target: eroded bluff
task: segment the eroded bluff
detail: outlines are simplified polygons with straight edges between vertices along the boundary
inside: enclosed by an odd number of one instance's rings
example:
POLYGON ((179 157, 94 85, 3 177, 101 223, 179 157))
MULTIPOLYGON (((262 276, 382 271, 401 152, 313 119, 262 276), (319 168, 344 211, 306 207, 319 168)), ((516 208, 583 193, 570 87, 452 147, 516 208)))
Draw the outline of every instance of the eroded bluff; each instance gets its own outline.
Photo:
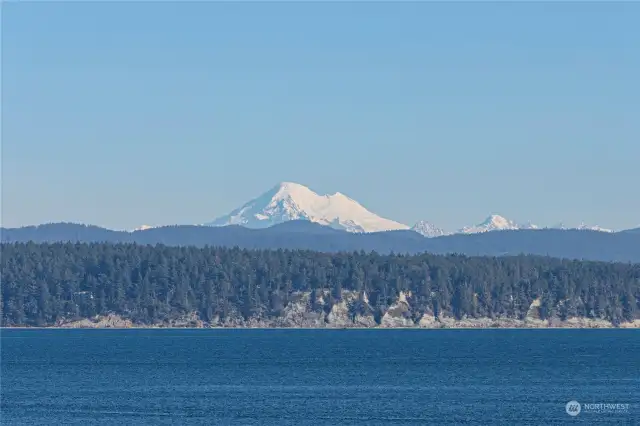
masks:
MULTIPOLYGON (((436 316, 433 311, 413 309, 411 304, 412 296, 411 292, 400 292, 385 308, 374 308, 370 303, 366 292, 342 291, 339 299, 332 298, 330 290, 319 290, 313 296, 311 292, 293 292, 276 312, 261 308, 254 309, 252 315, 242 315, 237 307, 232 305, 225 316, 216 315, 208 321, 202 319, 194 312, 161 323, 149 324, 139 324, 115 314, 104 315, 89 319, 68 322, 60 321, 54 327, 75 328, 126 328, 145 327, 154 328, 173 327, 214 328, 218 327, 229 328, 541 328, 552 327, 575 328, 610 328, 615 326, 610 322, 602 319, 576 318, 568 318, 562 322, 559 318, 540 319, 539 311, 540 301, 534 300, 524 318, 455 318, 451 313, 441 312, 436 316)), ((640 319, 634 321, 617 325, 624 328, 640 328, 640 319)))

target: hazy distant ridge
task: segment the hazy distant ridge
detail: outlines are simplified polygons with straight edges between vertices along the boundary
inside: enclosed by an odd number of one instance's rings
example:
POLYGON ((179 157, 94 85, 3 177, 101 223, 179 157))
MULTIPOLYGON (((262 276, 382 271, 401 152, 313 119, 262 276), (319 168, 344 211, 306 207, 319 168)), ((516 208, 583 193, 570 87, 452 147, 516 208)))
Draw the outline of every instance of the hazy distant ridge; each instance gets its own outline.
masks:
POLYGON ((406 230, 366 233, 350 233, 306 221, 290 221, 264 229, 250 229, 240 226, 211 227, 207 226, 172 226, 152 228, 134 232, 114 231, 98 227, 63 223, 0 230, 2 242, 103 242, 118 243, 163 244, 173 246, 219 246, 268 249, 306 249, 325 252, 354 251, 362 250, 383 253, 417 253, 424 252, 495 256, 525 254, 545 255, 562 258, 630 262, 640 262, 640 232, 636 230, 612 233, 583 230, 559 230, 555 229, 517 230, 450 235, 427 239, 414 231, 406 230))

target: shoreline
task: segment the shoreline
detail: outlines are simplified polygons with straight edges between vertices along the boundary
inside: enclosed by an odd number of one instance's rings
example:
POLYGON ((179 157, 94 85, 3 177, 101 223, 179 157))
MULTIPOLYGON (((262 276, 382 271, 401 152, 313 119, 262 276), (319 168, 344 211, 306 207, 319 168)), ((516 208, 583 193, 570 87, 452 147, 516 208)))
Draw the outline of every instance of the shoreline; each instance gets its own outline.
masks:
POLYGON ((439 327, 328 327, 191 327, 169 326, 142 326, 120 327, 77 327, 53 326, 47 327, 31 326, 0 327, 0 331, 7 330, 315 330, 338 331, 365 330, 377 331, 408 330, 424 331, 439 330, 547 330, 551 329, 566 330, 588 329, 589 330, 627 330, 640 329, 640 325, 614 326, 605 327, 583 326, 567 325, 565 326, 535 326, 525 327, 521 326, 507 327, 508 326, 496 327, 447 326, 439 327))
POLYGON ((79 319, 69 319, 61 318, 49 325, 33 326, 24 324, 0 327, 0 329, 164 329, 232 329, 283 330, 287 329, 312 330, 392 330, 396 329, 409 330, 460 329, 581 329, 640 329, 640 319, 615 324, 608 320, 582 317, 570 317, 562 320, 556 316, 542 320, 539 316, 529 315, 522 319, 481 317, 477 318, 464 317, 459 319, 445 315, 438 317, 426 313, 421 316, 419 320, 411 319, 405 315, 390 311, 378 320, 370 315, 352 317, 336 303, 330 313, 324 317, 315 315, 311 318, 298 311, 296 305, 291 305, 291 311, 281 317, 262 317, 256 316, 244 318, 236 313, 230 317, 222 318, 216 317, 209 321, 201 320, 196 312, 179 317, 153 323, 140 323, 114 313, 79 319))
POLYGON ((313 330, 326 331, 379 331, 386 330, 391 331, 395 330, 436 331, 447 331, 458 330, 462 331, 477 330, 581 330, 639 330, 640 327, 612 327, 608 328, 600 327, 500 327, 481 328, 479 327, 423 328, 416 327, 380 328, 330 328, 276 327, 256 327, 252 328, 244 327, 213 327, 209 328, 179 327, 148 327, 108 328, 91 327, 81 328, 59 327, 1 327, 0 332, 7 330, 102 330, 164 330, 258 330, 262 331, 271 330, 277 331, 288 330, 302 330, 309 331, 313 330))

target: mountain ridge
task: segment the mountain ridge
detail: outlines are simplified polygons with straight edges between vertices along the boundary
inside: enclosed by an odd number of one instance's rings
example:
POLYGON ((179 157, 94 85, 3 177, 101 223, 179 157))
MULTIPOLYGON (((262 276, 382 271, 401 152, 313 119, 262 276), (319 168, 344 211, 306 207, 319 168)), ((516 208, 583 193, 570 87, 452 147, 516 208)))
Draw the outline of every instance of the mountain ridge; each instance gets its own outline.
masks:
MULTIPOLYGON (((292 182, 281 182, 262 194, 228 213, 213 220, 196 225, 201 226, 222 227, 232 225, 237 225, 252 229, 264 229, 282 223, 299 220, 317 223, 336 229, 356 233, 365 233, 398 230, 410 230, 429 238, 460 234, 469 234, 511 230, 530 230, 535 229, 590 230, 609 233, 616 232, 596 225, 590 226, 583 223, 575 227, 567 227, 562 223, 549 227, 541 227, 529 222, 522 224, 495 213, 491 214, 481 222, 452 231, 444 229, 427 220, 419 220, 412 226, 379 216, 369 210, 352 198, 340 192, 320 195, 303 185, 292 182)), ((145 224, 129 230, 131 234, 159 227, 145 224)))
MULTIPOLYGON (((358 202, 340 192, 329 194, 318 194, 302 184, 291 182, 281 182, 264 193, 226 214, 202 225, 209 226, 241 225, 250 228, 259 229, 292 220, 307 220, 351 232, 374 232, 410 229, 428 238, 457 234, 468 234, 507 230, 540 229, 541 227, 531 223, 521 224, 494 213, 478 224, 464 227, 452 232, 445 230, 426 220, 421 220, 411 226, 379 216, 365 208, 358 202)), ((579 227, 565 228, 560 224, 561 229, 588 229, 596 231, 614 232, 598 226, 588 226, 582 223, 579 227)))
POLYGON ((569 259, 640 263, 640 232, 607 233, 588 230, 559 230, 555 229, 509 230, 468 234, 456 234, 427 238, 412 230, 397 230, 367 233, 353 233, 306 221, 289 221, 268 228, 252 229, 237 225, 218 227, 190 225, 179 225, 159 227, 133 232, 108 230, 100 227, 65 223, 17 228, 0 228, 0 238, 3 243, 84 242, 133 243, 147 245, 237 247, 249 249, 300 249, 324 252, 374 251, 383 254, 393 252, 411 254, 421 253, 446 254, 455 253, 472 256, 497 256, 527 254, 569 259))

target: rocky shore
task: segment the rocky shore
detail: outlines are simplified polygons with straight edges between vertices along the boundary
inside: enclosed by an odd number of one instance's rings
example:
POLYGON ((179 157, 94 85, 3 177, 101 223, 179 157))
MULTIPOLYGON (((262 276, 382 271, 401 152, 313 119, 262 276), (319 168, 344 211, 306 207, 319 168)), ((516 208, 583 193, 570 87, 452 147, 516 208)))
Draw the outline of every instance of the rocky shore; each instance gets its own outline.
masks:
POLYGON ((249 318, 245 318, 235 310, 224 318, 215 317, 210 321, 204 321, 194 312, 179 318, 152 324, 138 324, 115 313, 77 320, 62 320, 46 328, 318 328, 335 329, 356 328, 379 329, 407 328, 422 329, 513 328, 640 328, 640 319, 616 325, 604 319, 581 318, 577 317, 563 320, 559 318, 541 319, 538 310, 540 304, 538 300, 533 300, 525 319, 507 318, 464 318, 458 319, 445 313, 437 317, 430 311, 416 316, 410 305, 410 293, 400 293, 395 302, 384 311, 376 315, 368 302, 366 294, 349 291, 343 291, 341 300, 327 308, 328 291, 311 306, 309 292, 292 293, 290 300, 277 317, 260 311, 249 318))

